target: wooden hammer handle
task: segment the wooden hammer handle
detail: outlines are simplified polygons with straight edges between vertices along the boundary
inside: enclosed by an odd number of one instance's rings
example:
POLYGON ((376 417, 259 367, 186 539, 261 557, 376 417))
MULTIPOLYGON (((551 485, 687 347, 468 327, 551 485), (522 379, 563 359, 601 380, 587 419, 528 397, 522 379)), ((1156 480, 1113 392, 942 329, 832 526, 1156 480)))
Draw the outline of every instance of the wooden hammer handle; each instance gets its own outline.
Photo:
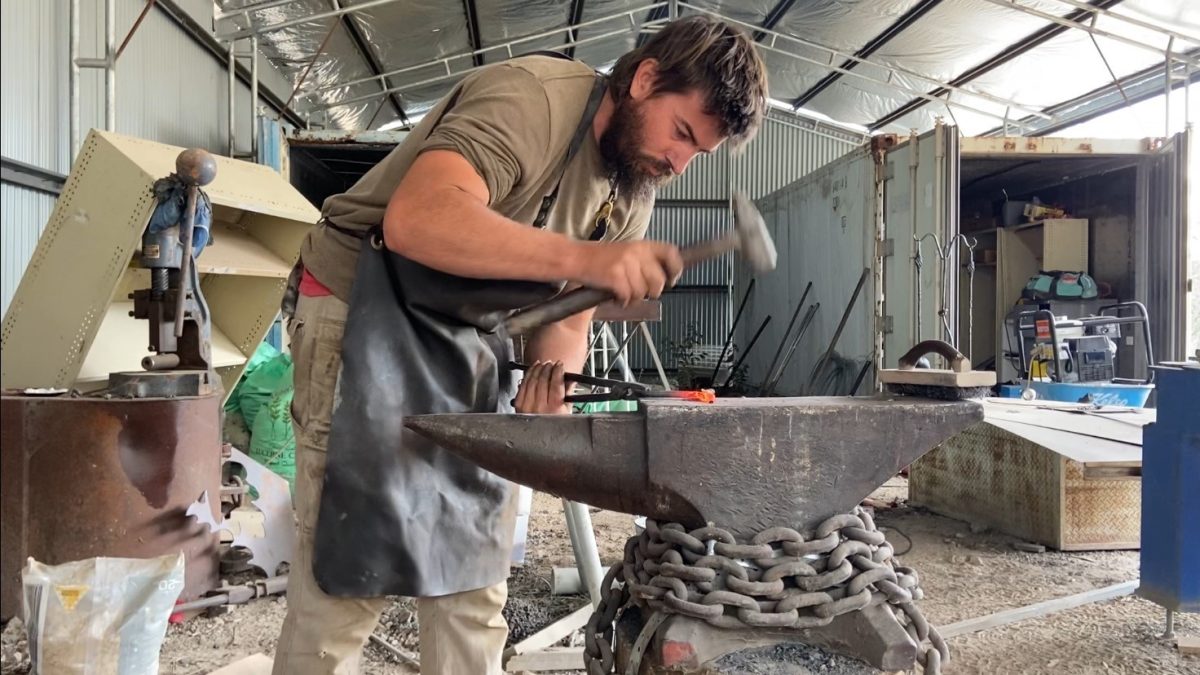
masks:
MULTIPOLYGON (((504 326, 511 337, 524 334, 536 328, 558 321, 612 300, 614 296, 609 291, 593 288, 578 288, 540 304, 525 309, 507 319, 504 326)), ((736 247, 736 239, 726 236, 698 243, 681 250, 681 255, 685 269, 710 259, 720 256, 736 247)))

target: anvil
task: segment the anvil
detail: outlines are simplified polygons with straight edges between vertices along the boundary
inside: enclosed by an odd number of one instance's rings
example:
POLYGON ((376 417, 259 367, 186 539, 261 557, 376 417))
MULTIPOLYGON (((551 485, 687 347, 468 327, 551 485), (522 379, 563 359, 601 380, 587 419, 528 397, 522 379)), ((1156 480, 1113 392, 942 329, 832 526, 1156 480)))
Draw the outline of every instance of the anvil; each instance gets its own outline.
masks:
POLYGON ((636 412, 581 415, 443 414, 412 416, 406 426, 493 473, 529 487, 597 507, 700 527, 711 522, 742 538, 776 525, 809 530, 830 516, 849 511, 892 476, 943 441, 983 419, 982 405, 973 401, 939 401, 908 397, 723 398, 711 404, 655 399, 642 400, 636 412))

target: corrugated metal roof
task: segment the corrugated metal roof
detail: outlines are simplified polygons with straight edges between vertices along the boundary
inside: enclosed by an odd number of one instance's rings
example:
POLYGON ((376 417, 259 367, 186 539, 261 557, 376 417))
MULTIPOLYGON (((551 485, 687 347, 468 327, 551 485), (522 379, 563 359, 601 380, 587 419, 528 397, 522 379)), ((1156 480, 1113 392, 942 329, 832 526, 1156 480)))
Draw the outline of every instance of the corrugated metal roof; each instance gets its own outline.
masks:
MULTIPOLYGON (((1200 4, 1186 0, 1095 0, 1103 10, 1093 17, 1079 0, 818 0, 782 5, 775 1, 682 0, 676 4, 681 15, 713 13, 757 35, 770 70, 771 96, 845 123, 901 132, 931 127, 937 117, 953 118, 967 136, 993 128, 1006 116, 1017 119, 1163 61, 1166 48, 1200 66, 1200 4)), ((536 49, 566 49, 571 40, 571 20, 578 4, 569 0, 472 0, 466 4, 425 1, 345 0, 341 3, 352 15, 307 19, 331 12, 322 0, 218 0, 217 33, 230 36, 250 29, 267 31, 261 43, 273 62, 296 82, 328 34, 330 40, 301 87, 300 109, 330 109, 330 124, 343 128, 384 123, 393 113, 361 99, 389 87, 396 90, 410 116, 424 111, 470 67, 536 49), (375 72, 347 34, 350 21, 360 29, 383 72, 375 72), (504 44, 525 39, 509 49, 504 44)), ((666 3, 624 0, 592 0, 581 5, 576 56, 601 69, 636 45, 638 32, 666 15, 666 3)))

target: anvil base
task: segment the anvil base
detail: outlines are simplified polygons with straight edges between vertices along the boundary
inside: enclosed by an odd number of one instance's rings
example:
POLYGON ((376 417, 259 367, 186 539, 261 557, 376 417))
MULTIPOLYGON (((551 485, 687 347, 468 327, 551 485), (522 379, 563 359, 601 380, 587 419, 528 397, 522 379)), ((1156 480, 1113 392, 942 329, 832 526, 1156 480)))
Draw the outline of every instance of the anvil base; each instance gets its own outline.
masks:
MULTIPOLYGON (((679 674, 686 673, 712 675, 744 673, 754 665, 756 672, 776 664, 790 668, 779 672, 803 674, 806 663, 813 666, 812 672, 834 672, 846 675, 875 675, 880 671, 900 671, 912 669, 916 661, 917 648, 888 606, 877 605, 836 617, 828 626, 809 629, 746 628, 733 630, 714 627, 700 620, 680 615, 673 616, 664 623, 642 657, 640 675, 679 674)), ((626 672, 632 647, 643 627, 645 616, 640 608, 628 608, 621 616, 615 632, 617 672, 626 672)))

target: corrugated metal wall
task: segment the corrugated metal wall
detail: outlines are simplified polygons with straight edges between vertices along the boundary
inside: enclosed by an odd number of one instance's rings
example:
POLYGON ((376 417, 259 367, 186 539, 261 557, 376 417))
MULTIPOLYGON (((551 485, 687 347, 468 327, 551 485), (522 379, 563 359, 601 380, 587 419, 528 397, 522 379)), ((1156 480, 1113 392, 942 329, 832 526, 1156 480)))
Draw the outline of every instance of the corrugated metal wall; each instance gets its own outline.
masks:
MULTIPOLYGON (((858 146, 858 137, 830 130, 805 127, 806 122, 772 110, 758 137, 739 153, 731 154, 726 147, 712 156, 697 158, 685 173, 661 192, 652 219, 648 237, 684 245, 716 236, 731 226, 728 205, 733 190, 745 191, 753 200, 768 195, 842 156, 858 146)), ((700 335, 704 344, 719 351, 730 328, 737 299, 732 297, 733 257, 726 256, 685 273, 677 287, 663 296, 663 322, 650 328, 657 348, 669 369, 676 366, 669 353, 670 342, 681 342, 692 328, 700 335)), ((653 369, 653 359, 639 337, 630 346, 631 365, 636 369, 653 369)))
MULTIPOLYGON (((116 78, 116 132, 177 145, 203 147, 222 154, 226 153, 228 69, 158 9, 152 9, 120 58, 116 78)), ((0 62, 5 93, 0 99, 0 155, 61 174, 69 173, 69 0, 16 0, 0 3, 0 23, 4 55, 0 62)), ((6 310, 54 202, 51 196, 6 183, 0 237, 3 267, 0 273, 3 283, 1 312, 6 310)), ((80 112, 81 138, 90 127, 104 128, 103 70, 80 69, 80 112)), ((104 38, 103 1, 81 1, 81 57, 100 57, 104 38)), ((249 151, 250 88, 239 82, 236 102, 239 151, 249 151)), ((117 0, 116 33, 119 44, 145 5, 144 0, 117 0)), ((180 2, 202 26, 210 25, 212 4, 199 0, 180 2)), ((259 64, 264 88, 278 77, 263 60, 259 64)))

